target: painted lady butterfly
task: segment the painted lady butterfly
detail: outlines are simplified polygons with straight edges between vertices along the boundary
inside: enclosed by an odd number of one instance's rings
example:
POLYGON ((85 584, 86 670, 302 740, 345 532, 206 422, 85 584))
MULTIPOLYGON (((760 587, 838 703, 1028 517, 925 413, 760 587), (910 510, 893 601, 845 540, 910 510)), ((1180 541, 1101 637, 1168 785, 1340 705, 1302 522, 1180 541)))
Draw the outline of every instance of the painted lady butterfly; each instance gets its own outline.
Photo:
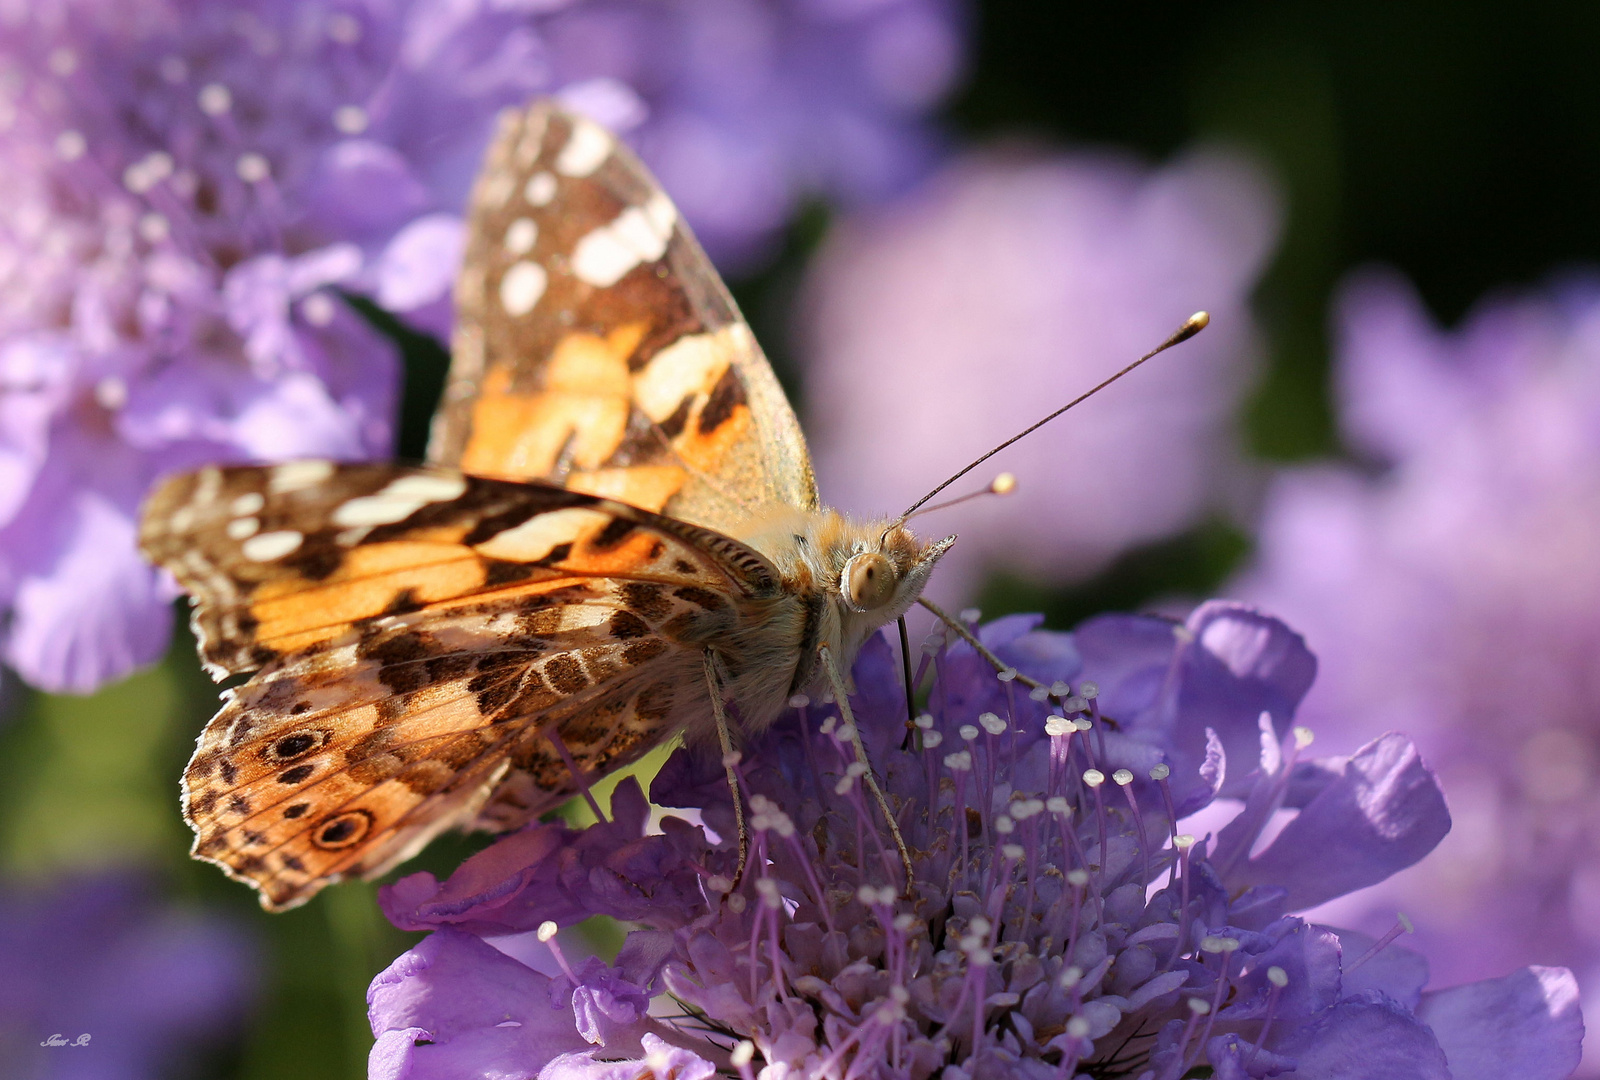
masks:
POLYGON ((952 538, 923 544, 896 520, 858 524, 820 506, 803 437, 787 401, 734 303, 669 199, 635 158, 599 125, 543 102, 503 119, 472 197, 468 248, 457 288, 452 367, 426 467, 305 461, 272 467, 211 468, 167 480, 146 504, 141 547, 194 597, 193 621, 205 667, 217 679, 253 671, 204 730, 184 777, 184 813, 197 835, 193 853, 257 888, 267 909, 295 907, 331 881, 386 872, 450 826, 510 830, 576 793, 575 769, 591 780, 627 764, 678 731, 731 748, 724 699, 744 732, 760 732, 795 693, 840 682, 865 637, 912 605, 952 538))

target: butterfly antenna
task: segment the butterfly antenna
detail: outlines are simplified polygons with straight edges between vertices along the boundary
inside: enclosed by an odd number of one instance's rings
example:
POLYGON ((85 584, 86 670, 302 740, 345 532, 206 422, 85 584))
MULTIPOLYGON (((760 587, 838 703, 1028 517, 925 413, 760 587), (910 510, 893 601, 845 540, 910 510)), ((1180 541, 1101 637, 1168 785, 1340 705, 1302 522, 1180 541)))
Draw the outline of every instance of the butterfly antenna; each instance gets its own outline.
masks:
POLYGON ((1203 310, 1194 314, 1161 344, 1087 391, 1017 434, 1004 441, 979 457, 942 482, 914 503, 885 530, 884 536, 903 523, 940 492, 990 458, 1104 389, 1158 354, 1193 337, 1209 324, 1209 314, 1203 310))

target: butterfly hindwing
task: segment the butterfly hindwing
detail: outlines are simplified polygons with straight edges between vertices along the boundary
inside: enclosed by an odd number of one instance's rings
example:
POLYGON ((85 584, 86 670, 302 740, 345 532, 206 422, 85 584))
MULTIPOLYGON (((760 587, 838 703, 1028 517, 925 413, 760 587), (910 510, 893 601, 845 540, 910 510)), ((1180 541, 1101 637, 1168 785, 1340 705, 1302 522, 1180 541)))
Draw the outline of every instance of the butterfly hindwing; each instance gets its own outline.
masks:
MULTIPOLYGON (((184 778, 186 815, 196 834, 195 853, 258 885, 269 908, 292 907, 332 880, 384 872, 446 828, 470 824, 498 830, 517 826, 575 793, 576 785, 551 732, 585 775, 597 775, 633 761, 681 721, 680 710, 693 706, 698 653, 667 636, 636 611, 626 584, 599 580, 571 587, 560 607, 571 629, 554 630, 500 599, 447 615, 423 612, 382 618, 362 641, 323 652, 284 657, 243 686, 205 730, 184 778), (619 638, 609 629, 620 613, 633 622, 629 637, 619 638)), ((660 623, 690 606, 680 600, 655 610, 660 623)))
POLYGON ((464 269, 458 282, 452 368, 431 445, 431 459, 480 475, 546 479, 724 531, 753 507, 773 503, 810 511, 818 507, 814 481, 799 424, 742 316, 669 198, 633 154, 600 126, 546 101, 504 115, 472 196, 464 269))

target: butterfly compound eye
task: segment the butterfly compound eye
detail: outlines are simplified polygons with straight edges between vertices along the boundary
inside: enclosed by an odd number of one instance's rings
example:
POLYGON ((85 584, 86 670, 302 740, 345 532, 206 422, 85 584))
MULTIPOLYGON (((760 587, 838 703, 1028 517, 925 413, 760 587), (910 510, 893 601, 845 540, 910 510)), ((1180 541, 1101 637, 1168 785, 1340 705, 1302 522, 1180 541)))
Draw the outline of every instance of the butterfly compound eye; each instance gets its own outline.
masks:
POLYGON ((841 576, 841 588, 850 606, 857 611, 875 610, 885 604, 894 596, 897 576, 890 560, 879 552, 863 552, 855 555, 846 563, 841 576))

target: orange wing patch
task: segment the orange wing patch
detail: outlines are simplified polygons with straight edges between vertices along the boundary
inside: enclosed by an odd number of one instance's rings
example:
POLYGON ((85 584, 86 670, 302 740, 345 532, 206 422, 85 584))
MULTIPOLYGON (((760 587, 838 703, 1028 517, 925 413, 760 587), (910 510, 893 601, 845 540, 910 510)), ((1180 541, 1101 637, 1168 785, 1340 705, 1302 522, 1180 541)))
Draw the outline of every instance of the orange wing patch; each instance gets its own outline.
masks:
POLYGON ((542 598, 594 577, 630 579, 756 596, 777 588, 777 573, 762 557, 723 536, 607 499, 548 485, 505 482, 433 470, 301 462, 275 468, 210 469, 166 481, 148 503, 140 539, 147 557, 169 569, 197 600, 193 618, 203 658, 217 677, 259 668, 283 654, 333 648, 352 639, 362 621, 420 611, 447 612, 486 598, 538 607, 542 598), (316 472, 316 483, 297 482, 316 472))
POLYGON ((477 475, 554 481, 727 532, 753 508, 773 503, 809 510, 817 508, 814 480, 797 421, 748 327, 674 206, 636 158, 596 125, 545 102, 505 116, 472 198, 468 248, 456 295, 457 319, 452 370, 430 449, 431 459, 477 475))

